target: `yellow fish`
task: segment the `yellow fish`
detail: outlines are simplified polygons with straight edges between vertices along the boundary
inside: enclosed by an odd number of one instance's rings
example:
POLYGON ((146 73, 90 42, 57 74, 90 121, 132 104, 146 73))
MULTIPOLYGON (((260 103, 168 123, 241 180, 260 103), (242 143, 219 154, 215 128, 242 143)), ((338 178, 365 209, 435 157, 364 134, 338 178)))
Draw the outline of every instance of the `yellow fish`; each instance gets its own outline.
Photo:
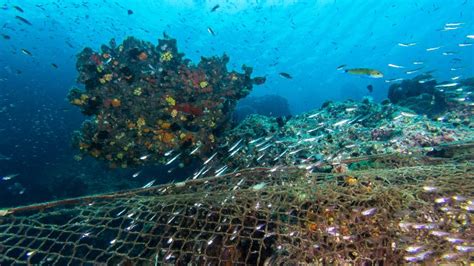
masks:
POLYGON ((345 72, 350 74, 359 75, 365 75, 374 78, 383 78, 383 73, 379 71, 374 69, 364 68, 355 68, 351 69, 346 69, 345 72))

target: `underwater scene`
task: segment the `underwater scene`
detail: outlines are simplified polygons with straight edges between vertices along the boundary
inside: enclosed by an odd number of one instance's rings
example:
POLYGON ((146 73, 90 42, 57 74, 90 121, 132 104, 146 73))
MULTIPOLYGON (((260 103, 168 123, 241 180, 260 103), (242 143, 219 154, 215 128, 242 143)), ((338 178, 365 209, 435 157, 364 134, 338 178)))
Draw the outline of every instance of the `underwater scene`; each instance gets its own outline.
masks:
POLYGON ((172 0, 152 1, 92 0, 88 1, 0 0, 0 265, 466 265, 474 263, 474 0, 357 1, 343 0, 292 1, 288 0, 172 0))

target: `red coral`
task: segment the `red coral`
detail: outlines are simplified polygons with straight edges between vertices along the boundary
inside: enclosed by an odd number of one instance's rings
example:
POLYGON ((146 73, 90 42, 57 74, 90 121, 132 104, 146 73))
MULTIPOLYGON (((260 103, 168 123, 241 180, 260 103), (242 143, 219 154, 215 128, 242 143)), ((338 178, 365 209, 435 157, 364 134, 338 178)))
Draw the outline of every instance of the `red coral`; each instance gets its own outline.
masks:
POLYGON ((98 55, 94 54, 90 56, 91 61, 92 61, 97 65, 101 65, 102 63, 102 61, 100 59, 98 55))
POLYGON ((192 104, 185 103, 184 104, 180 104, 175 107, 176 110, 190 114, 197 116, 201 116, 203 114, 203 110, 201 108, 190 105, 192 104))

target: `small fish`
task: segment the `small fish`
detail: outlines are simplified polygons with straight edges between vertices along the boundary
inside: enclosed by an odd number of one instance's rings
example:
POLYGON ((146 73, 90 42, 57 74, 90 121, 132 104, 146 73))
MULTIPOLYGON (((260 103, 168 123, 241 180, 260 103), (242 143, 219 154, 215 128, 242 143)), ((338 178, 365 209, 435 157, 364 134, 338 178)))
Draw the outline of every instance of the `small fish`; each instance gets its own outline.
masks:
POLYGON ((217 154, 217 152, 216 152, 212 155, 210 155, 212 156, 208 158, 204 163, 204 165, 205 165, 211 161, 217 154))
POLYGON ((387 83, 396 82, 405 80, 402 78, 395 78, 393 79, 389 79, 384 81, 387 83))
POLYGON ((9 180, 10 180, 18 176, 20 174, 12 174, 4 176, 3 175, 2 180, 6 181, 9 180))
POLYGON ((427 79, 422 79, 418 81, 418 83, 423 84, 428 82, 436 80, 433 78, 425 78, 427 79))
POLYGON ((217 10, 220 6, 218 3, 217 5, 216 5, 212 8, 210 12, 213 12, 217 10))
POLYGON ((367 87, 368 90, 371 94, 373 91, 373 87, 370 83, 367 87))
POLYGON ((433 192, 438 190, 438 189, 437 187, 429 186, 423 186, 423 190, 427 192, 433 192))
POLYGON ((437 46, 439 47, 434 47, 428 48, 425 50, 429 52, 430 51, 434 51, 439 49, 443 47, 441 46, 437 46))
POLYGON ((405 117, 414 117, 419 116, 417 114, 405 112, 402 112, 399 114, 405 117))
POLYGON ((432 252, 431 251, 427 251, 425 252, 419 253, 413 256, 406 256, 403 258, 407 261, 412 263, 417 262, 421 262, 428 258, 428 256, 432 254, 432 252))
POLYGON ((14 8, 19 11, 19 12, 24 13, 24 11, 21 7, 17 6, 13 6, 13 8, 14 8))
POLYGON ((23 54, 30 56, 32 56, 32 53, 31 52, 27 50, 22 48, 21 51, 23 54))
POLYGON ((378 210, 375 208, 371 208, 366 210, 365 210, 361 212, 362 215, 367 216, 372 216, 370 215, 376 214, 374 213, 378 210))
POLYGON ((404 68, 404 67, 399 65, 393 64, 389 63, 391 64, 388 64, 389 67, 396 68, 404 68))
POLYGON ((215 36, 215 33, 211 27, 208 27, 207 29, 210 34, 214 36, 215 36))
POLYGON ((180 152, 179 154, 178 154, 168 161, 165 165, 169 165, 177 159, 181 154, 180 152))
POLYGON ((135 173, 131 176, 134 178, 138 177, 141 173, 143 171, 139 171, 135 173))
POLYGON ((446 56, 448 56, 456 54, 457 53, 452 51, 449 51, 441 53, 446 56))
POLYGON ((437 85, 436 84, 435 88, 441 88, 454 87, 458 85, 459 85, 459 83, 453 82, 454 83, 449 83, 437 85))
POLYGON ((26 24, 31 26, 33 24, 30 22, 26 19, 20 16, 15 16, 15 18, 26 24))
POLYGON ((416 253, 423 249, 425 247, 423 246, 410 246, 405 249, 408 253, 416 253))
POLYGON ((128 15, 132 15, 134 13, 132 9, 131 11, 130 8, 127 12, 128 15))
POLYGON ((335 69, 339 71, 340 70, 342 70, 347 66, 344 64, 339 66, 335 69))
POLYGON ((288 79, 292 79, 292 76, 289 74, 285 72, 280 72, 279 74, 280 76, 285 78, 288 79))
POLYGON ((200 146, 199 144, 197 147, 190 152, 190 156, 191 155, 195 153, 199 150, 200 146))
POLYGON ((155 180, 153 180, 151 181, 142 187, 143 188, 148 188, 152 186, 154 184, 155 180))
POLYGON ((349 119, 345 119, 343 120, 342 120, 333 124, 333 127, 336 127, 341 126, 345 124, 351 120, 349 119))
POLYGON ((459 22, 455 22, 457 23, 447 23, 446 22, 445 27, 455 27, 463 25, 465 23, 459 22))
POLYGON ((421 61, 420 61, 414 61, 413 64, 416 65, 421 65, 425 63, 421 61))
POLYGON ((404 47, 409 47, 414 46, 418 43, 398 43, 399 46, 404 47))
POLYGON ((5 34, 1 34, 3 38, 7 40, 11 39, 11 37, 10 36, 5 34))
POLYGON ((52 67, 57 69, 58 67, 58 65, 54 63, 51 64, 52 67))
POLYGON ((460 47, 466 47, 471 46, 474 44, 470 43, 461 43, 457 45, 460 47))
POLYGON ((452 77, 451 80, 454 80, 452 81, 457 80, 461 78, 461 76, 454 76, 456 77, 452 77))
POLYGON ((466 38, 470 39, 474 39, 474 34, 472 35, 466 35, 466 38))
POLYGON ((252 80, 254 84, 259 85, 264 84, 266 80, 266 77, 254 77, 256 78, 252 78, 254 79, 252 80))
POLYGON ((443 31, 447 31, 456 30, 462 27, 446 27, 446 25, 443 29, 443 31))
POLYGON ((144 155, 139 158, 141 160, 145 160, 151 155, 144 155))
POLYGON ((352 69, 346 69, 345 72, 350 74, 357 75, 361 75, 368 76, 372 78, 381 78, 383 77, 383 73, 379 71, 374 69, 364 68, 356 68, 352 69))
POLYGON ((232 152, 236 147, 237 149, 237 146, 244 140, 242 138, 234 144, 228 151, 228 152, 232 152))
POLYGON ((424 68, 425 67, 421 67, 419 68, 418 68, 411 70, 406 71, 405 73, 409 75, 415 73, 424 68))

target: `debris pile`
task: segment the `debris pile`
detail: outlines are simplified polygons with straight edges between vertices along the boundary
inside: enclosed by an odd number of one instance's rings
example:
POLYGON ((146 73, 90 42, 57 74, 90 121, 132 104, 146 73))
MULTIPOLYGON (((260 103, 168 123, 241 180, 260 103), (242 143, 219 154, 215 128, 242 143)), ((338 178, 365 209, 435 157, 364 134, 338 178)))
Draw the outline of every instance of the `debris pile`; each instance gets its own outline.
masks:
POLYGON ((231 117, 237 101, 250 93, 253 85, 262 83, 259 77, 251 79, 252 68, 243 65, 244 74, 227 70, 228 56, 204 58, 195 66, 190 60, 185 58, 183 53, 178 52, 176 40, 166 36, 156 45, 130 37, 118 46, 113 38, 108 45, 102 45, 99 53, 87 47, 78 56, 76 67, 79 72, 78 82, 85 85, 85 90, 74 88, 70 90, 68 97, 71 104, 78 106, 85 115, 91 116, 91 120, 86 121, 74 137, 74 143, 82 152, 109 162, 110 167, 126 167, 132 165, 142 165, 148 162, 169 162, 169 158, 196 156, 203 158, 215 148, 218 138, 225 130, 230 128, 231 117))
POLYGON ((257 115, 253 115, 242 122, 239 126, 228 132, 221 146, 225 147, 220 155, 223 159, 215 169, 223 168, 222 163, 226 168, 227 172, 237 169, 258 166, 291 165, 307 164, 315 168, 319 165, 337 165, 342 161, 361 156, 372 156, 382 154, 410 154, 415 151, 428 152, 434 152, 432 147, 445 143, 470 140, 474 139, 473 127, 474 121, 471 116, 464 118, 463 123, 458 123, 457 111, 448 111, 442 116, 454 118, 443 120, 430 118, 415 113, 411 110, 388 102, 378 104, 366 99, 361 102, 352 101, 340 102, 326 102, 319 110, 284 120, 257 115))

